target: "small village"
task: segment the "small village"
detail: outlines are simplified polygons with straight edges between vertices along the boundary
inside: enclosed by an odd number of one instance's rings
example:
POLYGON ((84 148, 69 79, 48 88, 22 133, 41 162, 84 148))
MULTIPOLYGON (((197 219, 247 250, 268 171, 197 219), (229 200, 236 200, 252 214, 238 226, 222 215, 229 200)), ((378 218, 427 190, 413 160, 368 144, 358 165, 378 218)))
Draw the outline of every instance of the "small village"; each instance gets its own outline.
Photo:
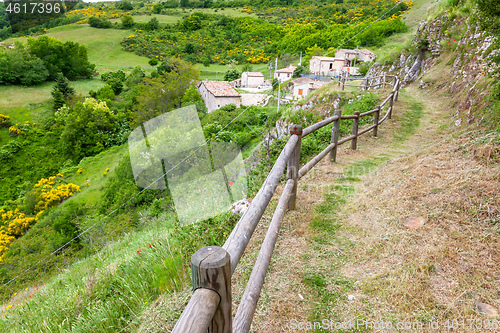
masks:
POLYGON ((280 103, 287 103, 304 97, 343 74, 353 76, 359 75, 357 64, 372 61, 376 58, 375 54, 367 49, 339 49, 334 57, 314 56, 309 60, 309 74, 300 74, 300 77, 294 77, 294 73, 298 67, 291 64, 287 67, 275 70, 272 78, 267 79, 262 72, 242 72, 241 78, 231 81, 199 81, 197 87, 207 107, 209 113, 229 104, 234 104, 238 107, 256 105, 262 106, 267 104, 270 96, 265 93, 272 89, 273 78, 280 85, 286 85, 285 94, 280 103))

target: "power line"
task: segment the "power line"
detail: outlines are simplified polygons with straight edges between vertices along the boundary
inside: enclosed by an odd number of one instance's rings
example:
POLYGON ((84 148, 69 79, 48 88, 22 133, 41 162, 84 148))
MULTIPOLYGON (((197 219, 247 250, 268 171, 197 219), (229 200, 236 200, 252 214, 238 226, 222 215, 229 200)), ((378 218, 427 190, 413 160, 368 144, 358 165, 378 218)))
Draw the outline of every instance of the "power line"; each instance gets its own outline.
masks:
MULTIPOLYGON (((105 220, 115 213, 134 199, 152 186, 152 185, 157 183, 160 179, 164 179, 164 177, 197 152, 197 151, 208 144, 205 140, 205 143, 192 152, 186 157, 147 186, 138 193, 129 199, 117 208, 105 216, 103 220, 105 220)), ((57 253, 78 239, 97 225, 103 221, 98 221, 89 227, 69 241, 50 254, 53 255, 57 253)), ((244 113, 249 110, 251 106, 249 106, 241 112, 234 118, 225 126, 214 135, 216 135, 220 133, 224 130, 244 113)), ((20 274, 0 286, 2 288, 19 278, 22 275, 20 274)), ((38 265, 45 260, 39 260, 39 261, 27 268, 23 273, 27 272, 38 265)))

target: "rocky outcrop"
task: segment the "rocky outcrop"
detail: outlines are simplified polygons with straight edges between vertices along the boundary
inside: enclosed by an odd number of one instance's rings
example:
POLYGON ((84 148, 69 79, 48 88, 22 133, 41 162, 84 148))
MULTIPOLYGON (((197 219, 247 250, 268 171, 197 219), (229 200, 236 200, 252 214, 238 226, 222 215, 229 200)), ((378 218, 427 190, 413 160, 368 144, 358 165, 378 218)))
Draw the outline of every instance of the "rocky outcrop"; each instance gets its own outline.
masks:
POLYGON ((401 53, 390 65, 370 68, 369 74, 374 76, 386 71, 391 74, 395 74, 402 78, 402 85, 404 86, 416 81, 419 82, 419 87, 425 89, 431 86, 438 89, 445 89, 453 95, 453 105, 457 108, 454 118, 455 126, 462 126, 473 122, 480 116, 474 111, 481 110, 486 102, 486 96, 484 80, 494 69, 488 60, 499 51, 493 49, 494 39, 488 34, 469 22, 466 18, 450 19, 446 14, 430 22, 422 22, 418 27, 410 48, 401 53), (451 55, 452 63, 449 74, 438 80, 425 80, 425 74, 433 70, 438 61, 444 61, 441 56, 445 53, 451 55))

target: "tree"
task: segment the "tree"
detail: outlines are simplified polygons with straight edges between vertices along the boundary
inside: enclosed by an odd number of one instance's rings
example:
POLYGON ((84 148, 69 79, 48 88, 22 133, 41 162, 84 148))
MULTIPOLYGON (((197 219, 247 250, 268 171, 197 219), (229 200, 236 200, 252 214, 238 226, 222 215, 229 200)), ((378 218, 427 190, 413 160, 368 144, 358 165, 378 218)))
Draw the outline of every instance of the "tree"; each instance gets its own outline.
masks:
POLYGON ((180 7, 183 8, 187 8, 189 5, 189 0, 180 0, 180 7))
POLYGON ((134 107, 133 124, 136 126, 159 115, 181 106, 182 102, 182 98, 185 93, 192 84, 192 82, 198 79, 200 72, 192 65, 180 59, 172 58, 165 61, 157 67, 157 78, 145 78, 137 87, 137 103, 134 107))
POLYGON ((59 73, 57 79, 56 83, 53 88, 51 94, 54 99, 54 110, 59 110, 65 103, 71 95, 74 95, 75 91, 70 85, 70 83, 68 79, 64 77, 62 73, 59 73))
POLYGON ((99 89, 97 92, 96 96, 98 100, 104 101, 107 103, 111 103, 111 101, 115 98, 115 94, 113 88, 108 84, 106 84, 106 85, 99 89))
POLYGON ((135 23, 133 17, 130 15, 125 15, 121 17, 121 22, 123 27, 128 28, 133 27, 135 23))
POLYGON ((64 117, 64 128, 61 137, 61 141, 63 148, 67 155, 78 160, 85 156, 91 156, 96 154, 103 150, 107 137, 106 132, 112 130, 115 124, 116 119, 111 110, 107 106, 105 101, 97 101, 92 98, 88 98, 83 102, 78 102, 72 109, 68 110, 68 114, 64 117))
POLYGON ((144 71, 140 66, 136 66, 127 77, 125 81, 125 86, 129 89, 133 88, 134 87, 142 81, 145 76, 145 72, 144 71))
POLYGON ((123 82, 120 80, 116 78, 109 79, 111 80, 106 81, 106 84, 110 86, 112 89, 115 95, 119 95, 122 92, 123 88, 123 82))
POLYGON ((70 86, 70 81, 61 73, 59 73, 57 77, 56 83, 53 88, 53 91, 60 91, 65 99, 74 94, 75 93, 75 89, 74 88, 70 86))
POLYGON ((315 45, 311 47, 306 49, 306 55, 302 61, 304 64, 308 64, 312 57, 315 56, 323 56, 325 52, 325 49, 321 48, 316 43, 315 45))
POLYGON ((85 78, 91 77, 96 67, 88 61, 88 57, 86 47, 77 43, 70 41, 64 43, 54 38, 46 36, 41 36, 36 39, 28 38, 27 45, 30 53, 42 60, 49 73, 48 79, 55 80, 60 72, 71 81, 81 76, 85 78))
POLYGON ((104 29, 111 28, 112 26, 111 22, 109 20, 98 18, 100 17, 91 16, 88 20, 89 25, 92 27, 96 28, 100 28, 104 29))
POLYGON ((227 81, 232 81, 239 78, 241 74, 239 73, 237 69, 229 69, 229 70, 225 72, 224 76, 224 80, 227 81))
POLYGON ((20 84, 29 86, 38 84, 47 80, 49 73, 43 61, 29 52, 21 42, 17 41, 12 49, 0 49, 0 84, 20 84))
POLYGON ((205 67, 209 67, 211 63, 211 61, 209 57, 207 56, 208 57, 204 57, 202 61, 202 63, 205 67))
POLYGON ((159 21, 154 17, 148 21, 147 25, 147 29, 150 30, 157 30, 159 27, 159 21))
POLYGON ((125 1, 119 1, 115 6, 116 8, 124 11, 128 11, 133 10, 133 8, 132 4, 128 1, 124 0, 125 1))
POLYGON ((150 66, 154 67, 158 65, 158 60, 155 58, 153 58, 149 60, 148 63, 150 66))
POLYGON ((202 113, 206 113, 207 112, 207 108, 205 103, 201 95, 198 91, 195 84, 192 84, 186 91, 183 97, 182 96, 181 105, 182 107, 194 104, 196 107, 198 112, 202 113))
POLYGON ((195 48, 194 46, 191 42, 187 42, 184 47, 184 52, 188 54, 191 54, 195 52, 195 48))
POLYGON ((62 106, 63 107, 65 102, 64 97, 61 91, 54 89, 51 93, 54 99, 54 103, 53 107, 55 111, 59 110, 62 106))
POLYGON ((158 3, 153 6, 153 12, 157 14, 160 14, 161 12, 164 8, 163 4, 162 3, 158 3))

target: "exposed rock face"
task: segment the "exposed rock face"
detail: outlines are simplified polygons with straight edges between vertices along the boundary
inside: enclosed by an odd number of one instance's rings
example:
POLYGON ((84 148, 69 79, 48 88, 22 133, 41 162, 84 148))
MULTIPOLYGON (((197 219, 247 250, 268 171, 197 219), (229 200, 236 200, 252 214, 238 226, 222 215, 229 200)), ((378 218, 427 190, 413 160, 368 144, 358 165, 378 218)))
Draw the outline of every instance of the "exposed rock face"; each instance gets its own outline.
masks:
POLYGON ((378 75, 384 71, 398 75, 402 80, 402 87, 415 81, 419 80, 419 86, 423 89, 436 84, 436 80, 427 81, 421 77, 426 73, 432 70, 439 60, 444 49, 451 53, 453 62, 449 76, 445 74, 447 80, 438 80, 441 82, 434 88, 445 88, 452 94, 457 111, 453 120, 456 126, 461 126, 472 123, 478 116, 474 114, 476 110, 480 110, 486 101, 486 93, 479 89, 483 85, 477 84, 495 69, 489 62, 492 56, 500 51, 493 49, 494 38, 475 26, 469 24, 466 19, 459 19, 450 20, 445 14, 434 21, 421 23, 418 27, 416 35, 411 44, 417 50, 412 53, 407 53, 400 54, 398 59, 388 66, 371 67, 369 74, 373 76, 378 75), (461 31, 462 38, 452 37, 451 31, 461 31))

